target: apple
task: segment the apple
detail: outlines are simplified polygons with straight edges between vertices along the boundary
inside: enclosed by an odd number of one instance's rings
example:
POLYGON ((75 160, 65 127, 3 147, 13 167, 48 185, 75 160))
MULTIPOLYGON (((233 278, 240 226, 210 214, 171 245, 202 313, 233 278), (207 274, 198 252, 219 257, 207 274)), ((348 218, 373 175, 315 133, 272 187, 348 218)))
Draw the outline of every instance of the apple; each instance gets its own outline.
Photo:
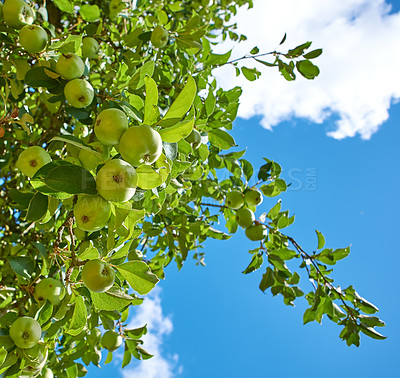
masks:
POLYGON ((99 50, 99 44, 96 39, 95 39, 91 37, 84 37, 82 41, 82 47, 81 45, 82 52, 82 56, 84 59, 89 58, 87 59, 92 59, 97 58, 99 50))
POLYGON ((90 290, 97 293, 104 292, 110 289, 113 285, 115 278, 115 271, 110 265, 103 261, 98 259, 94 259, 86 262, 82 270, 82 279, 86 287, 90 290))
POLYGON ((89 129, 86 125, 80 124, 76 124, 74 128, 73 133, 74 136, 80 138, 86 138, 89 134, 89 129))
POLYGON ((126 115, 122 110, 115 108, 109 108, 100 112, 96 119, 94 126, 94 131, 99 141, 106 145, 117 145, 119 142, 123 133, 128 129, 128 119, 126 115))
POLYGON ((40 302, 48 300, 54 305, 52 306, 57 305, 60 301, 64 290, 63 286, 60 281, 52 278, 45 278, 39 282, 35 287, 34 294, 35 298, 40 302))
POLYGON ((257 241, 265 239, 267 235, 267 230, 265 226, 261 224, 256 224, 246 228, 245 233, 248 238, 253 241, 257 241))
POLYGON ((85 66, 82 60, 77 54, 73 53, 63 53, 58 59, 56 63, 56 71, 63 77, 68 80, 76 79, 82 76, 84 72, 85 66))
POLYGON ((3 16, 4 20, 8 26, 18 29, 22 28, 24 25, 28 25, 32 24, 35 19, 35 14, 32 8, 23 0, 7 0, 3 6, 3 16))
POLYGON ((109 351, 114 351, 119 348, 122 343, 122 337, 117 333, 113 331, 109 330, 108 329, 103 335, 101 339, 101 345, 106 349, 109 351))
POLYGON ((101 155, 101 157, 95 153, 85 149, 81 149, 79 153, 79 159, 82 163, 85 168, 90 171, 95 170, 99 164, 103 164, 109 157, 109 152, 108 147, 104 146, 101 142, 94 142, 89 144, 91 147, 101 155))
POLYGON ((141 125, 139 126, 134 126, 127 129, 121 137, 118 149, 124 160, 125 160, 134 166, 138 166, 141 164, 152 164, 159 158, 162 152, 162 140, 160 134, 152 128, 146 125, 141 125))
POLYGON ((143 260, 143 255, 142 251, 136 249, 129 252, 127 256, 127 257, 129 261, 138 260, 143 260))
POLYGON ((64 88, 64 94, 67 101, 70 105, 76 108, 81 108, 89 106, 92 102, 94 98, 94 92, 93 88, 89 82, 83 79, 74 79, 67 82, 64 88))
POLYGON ((246 202, 248 206, 257 206, 263 202, 263 195, 261 191, 257 189, 249 189, 244 193, 245 201, 246 202))
POLYGON ((41 336, 41 329, 40 325, 36 320, 32 318, 27 316, 23 316, 16 319, 11 326, 9 331, 9 335, 16 345, 18 347, 22 349, 26 349, 34 347, 38 342, 41 336))
POLYGON ((244 196, 242 192, 237 190, 232 190, 231 192, 227 193, 225 201, 225 206, 226 206, 232 209, 237 209, 241 208, 244 204, 244 196))
POLYGON ((51 158, 49 154, 43 148, 39 146, 31 146, 21 152, 16 162, 16 166, 22 173, 31 178, 40 168, 47 164, 51 162, 51 158))
MULTIPOLYGON (((73 232, 77 240, 84 240, 86 237, 86 232, 77 227, 76 226, 73 230, 73 232)), ((81 245, 84 243, 79 244, 81 245)))
POLYGON ((201 143, 201 135, 197 130, 193 129, 191 133, 186 137, 186 141, 191 144, 193 149, 197 149, 200 147, 201 143))
POLYGON ((46 46, 48 39, 47 33, 41 26, 35 25, 26 25, 19 31, 19 41, 22 47, 28 52, 32 54, 38 53, 44 50, 46 46))
POLYGON ((97 328, 93 328, 90 333, 87 337, 87 339, 89 343, 92 347, 96 345, 100 342, 101 338, 101 331, 97 328))
POLYGON ((236 220, 238 225, 243 228, 246 228, 251 227, 255 220, 255 216, 252 210, 251 210, 247 208, 240 208, 236 213, 236 220))
POLYGON ((160 26, 156 26, 152 32, 151 37, 151 43, 157 48, 162 48, 166 46, 168 42, 169 34, 167 30, 164 27, 160 26))
POLYGON ((73 210, 77 226, 82 230, 90 232, 100 230, 107 225, 109 219, 111 215, 111 209, 110 204, 99 195, 80 195, 75 205, 73 210))
POLYGON ((104 167, 101 167, 96 176, 96 181, 98 193, 106 200, 112 202, 126 202, 132 198, 136 191, 138 179, 136 171, 130 164, 120 159, 112 159, 105 163, 104 167))
POLYGON ((41 374, 40 377, 41 378, 54 378, 54 374, 53 374, 52 370, 46 367, 46 368, 43 369, 41 374))

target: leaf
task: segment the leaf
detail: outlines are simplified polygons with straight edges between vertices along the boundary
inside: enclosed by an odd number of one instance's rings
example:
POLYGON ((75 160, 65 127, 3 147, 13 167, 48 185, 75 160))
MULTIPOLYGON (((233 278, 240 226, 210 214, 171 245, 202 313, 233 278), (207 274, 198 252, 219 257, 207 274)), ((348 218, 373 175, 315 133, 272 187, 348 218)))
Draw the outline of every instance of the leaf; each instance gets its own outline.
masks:
POLYGON ((3 364, 7 356, 7 352, 5 348, 2 346, 0 349, 0 367, 3 364))
POLYGON ((301 60, 296 63, 296 67, 300 74, 307 79, 313 79, 319 75, 320 71, 318 67, 314 65, 311 61, 307 60, 301 60))
POLYGON ((99 21, 100 17, 100 10, 98 6, 96 5, 90 5, 86 4, 80 7, 80 13, 83 19, 88 22, 95 22, 99 21))
POLYGON ((251 261, 247 268, 241 273, 246 274, 247 274, 252 272, 260 268, 263 262, 263 258, 262 254, 256 253, 253 256, 251 261))
POLYGON ((158 88, 156 83, 151 77, 147 76, 144 79, 146 90, 146 95, 144 109, 144 118, 143 123, 147 125, 152 125, 157 119, 159 115, 158 102, 158 88))
POLYGON ((266 271, 267 272, 263 274, 262 279, 259 286, 260 290, 264 292, 270 287, 274 285, 275 281, 273 270, 269 267, 268 267, 266 271))
POLYGON ((223 130, 217 129, 213 130, 209 130, 208 135, 210 143, 217 147, 221 149, 226 149, 226 150, 237 145, 233 137, 227 132, 223 130))
POLYGON ((91 297, 94 305, 98 310, 113 311, 118 311, 131 304, 140 304, 142 300, 138 298, 131 296, 113 288, 112 288, 106 292, 101 293, 97 293, 91 292, 91 297))
POLYGON ((62 11, 68 13, 74 13, 74 8, 71 2, 67 0, 53 0, 54 4, 62 11))
POLYGON ((75 299, 75 305, 74 310, 69 327, 68 333, 72 335, 76 335, 80 333, 85 326, 87 321, 87 311, 86 307, 85 302, 82 296, 76 296, 75 299))
POLYGON ((285 32, 284 36, 279 44, 280 45, 282 45, 285 41, 287 37, 287 35, 285 32))
POLYGON ((139 328, 133 329, 125 329, 123 333, 133 339, 140 339, 143 335, 147 334, 147 329, 146 325, 144 326, 139 328))
MULTIPOLYGON (((133 90, 135 90, 140 89, 144 84, 145 86, 145 82, 144 80, 146 76, 152 77, 154 72, 155 65, 154 61, 149 61, 145 63, 139 69, 132 77, 132 78, 129 83, 129 87, 133 90)), ((125 88, 126 84, 124 82, 123 84, 123 88, 125 88)))
POLYGON ((370 337, 378 340, 382 340, 386 339, 386 337, 376 331, 374 328, 367 326, 361 322, 359 326, 360 330, 365 334, 370 337))
POLYGON ((303 55, 304 58, 308 59, 312 59, 316 58, 322 54, 323 50, 321 49, 317 49, 315 50, 314 50, 308 53, 303 55))
POLYGON ((325 239, 322 233, 317 230, 315 230, 315 231, 317 235, 318 240, 318 244, 317 249, 322 249, 325 245, 325 239))
POLYGON ((179 141, 186 137, 190 134, 193 129, 194 123, 194 118, 191 118, 191 119, 180 122, 173 126, 166 128, 160 130, 159 132, 161 136, 163 141, 169 143, 174 143, 179 141))
POLYGON ((313 308, 308 308, 305 312, 303 316, 303 323, 304 325, 310 322, 315 320, 316 314, 314 310, 311 309, 313 308))
POLYGON ((9 258, 8 256, 8 261, 11 267, 14 271, 17 274, 25 278, 30 279, 34 271, 35 267, 35 263, 33 259, 31 257, 27 256, 10 256, 9 258))
POLYGON ((251 69, 243 66, 244 67, 241 67, 242 74, 246 77, 246 79, 250 81, 254 81, 259 77, 261 73, 256 69, 255 68, 251 69))
POLYGON ((300 45, 293 49, 290 49, 286 55, 289 58, 293 58, 301 56, 304 52, 304 50, 308 49, 311 46, 312 42, 307 42, 305 43, 300 45))
POLYGON ((136 168, 136 171, 138 179, 138 187, 142 188, 143 189, 152 189, 156 188, 162 184, 163 182, 163 178, 161 174, 155 171, 153 167, 149 165, 143 164, 136 168))
POLYGON ((42 193, 36 192, 30 201, 26 216, 26 220, 31 221, 37 221, 39 220, 46 214, 48 206, 48 197, 44 195, 42 193))
POLYGON ((49 77, 46 71, 50 71, 48 67, 38 66, 40 67, 34 67, 29 70, 26 74, 24 80, 26 85, 34 88, 43 87, 51 89, 55 87, 61 83, 59 81, 49 77))
POLYGON ((184 117, 191 107, 197 92, 197 88, 196 83, 193 77, 189 76, 184 88, 172 104, 167 112, 163 118, 159 123, 159 126, 164 127, 168 127, 173 125, 178 122, 184 117))
POLYGON ((36 317, 40 325, 42 325, 48 321, 51 317, 53 312, 53 307, 52 303, 48 300, 46 300, 42 307, 39 309, 36 315, 36 317))
POLYGON ((228 62, 229 59, 232 51, 231 50, 224 54, 216 54, 212 53, 208 55, 210 56, 208 57, 206 62, 208 66, 215 66, 222 65, 228 62))
POLYGON ((61 137, 56 137, 52 138, 50 142, 56 141, 60 141, 62 142, 71 144, 81 149, 83 149, 91 152, 95 154, 100 158, 103 156, 99 153, 99 152, 92 148, 93 147, 88 146, 78 138, 74 136, 70 135, 65 135, 61 137))
POLYGON ((279 200, 275 206, 274 204, 274 207, 270 209, 269 213, 267 215, 268 218, 272 220, 274 220, 277 216, 279 213, 281 209, 281 203, 279 200))
POLYGON ((117 268, 121 274, 128 282, 131 287, 140 294, 146 294, 154 288, 159 281, 156 275, 153 274, 147 264, 141 261, 133 261, 117 266, 117 268))

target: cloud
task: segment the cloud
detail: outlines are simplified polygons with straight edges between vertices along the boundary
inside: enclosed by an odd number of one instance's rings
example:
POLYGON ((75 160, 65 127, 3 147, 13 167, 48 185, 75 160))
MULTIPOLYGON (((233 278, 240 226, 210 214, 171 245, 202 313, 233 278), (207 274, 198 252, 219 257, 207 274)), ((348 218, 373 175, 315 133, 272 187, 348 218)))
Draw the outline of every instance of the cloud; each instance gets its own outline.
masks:
POLYGON ((171 318, 163 314, 160 295, 161 289, 156 288, 146 297, 142 305, 134 308, 135 312, 134 317, 130 320, 127 328, 137 328, 147 324, 147 333, 142 339, 144 342, 144 348, 149 352, 155 356, 150 359, 143 361, 132 360, 130 365, 122 370, 123 378, 170 378, 178 376, 182 370, 182 366, 178 366, 178 355, 165 355, 162 348, 163 338, 171 333, 173 329, 173 324, 171 318))
MULTIPOLYGON (((314 81, 309 81, 298 75, 296 82, 286 82, 275 68, 259 67, 251 59, 243 62, 248 67, 257 67, 262 73, 260 79, 254 82, 249 82, 241 76, 236 79, 234 68, 229 65, 213 71, 224 89, 239 85, 244 89, 238 116, 246 119, 255 116, 262 116, 261 124, 269 129, 283 121, 296 117, 306 119, 315 123, 321 123, 331 117, 335 120, 335 128, 327 134, 338 139, 359 135, 364 139, 369 139, 389 117, 388 111, 392 103, 400 99, 400 51, 398 39, 400 32, 400 13, 391 13, 391 6, 383 0, 348 0, 344 1, 330 0, 255 0, 253 9, 242 8, 234 19, 238 24, 238 31, 248 37, 248 41, 235 48, 232 58, 243 56, 255 46, 260 47, 260 52, 284 51, 307 41, 313 41, 312 48, 323 48, 323 55, 315 60, 322 72, 314 81), (277 46, 286 31, 288 39, 283 46, 277 46)), ((227 49, 227 45, 218 47, 220 52, 227 49)))

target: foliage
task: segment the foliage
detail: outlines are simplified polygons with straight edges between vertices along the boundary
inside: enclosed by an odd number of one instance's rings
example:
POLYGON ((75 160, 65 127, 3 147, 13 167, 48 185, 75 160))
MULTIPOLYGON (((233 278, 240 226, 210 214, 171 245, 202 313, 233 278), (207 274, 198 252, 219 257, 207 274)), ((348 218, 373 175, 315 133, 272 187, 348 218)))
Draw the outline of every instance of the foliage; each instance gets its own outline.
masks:
MULTIPOLYGON (((268 199, 284 193, 288 184, 280 177, 281 166, 267 158, 257 174, 242 151, 228 151, 237 145, 230 132, 238 110, 241 88, 221 90, 212 74, 214 68, 230 63, 250 81, 257 79, 262 72, 242 64, 252 60, 268 67, 276 67, 286 80, 295 80, 297 71, 307 79, 314 79, 320 71, 311 61, 322 53, 321 48, 308 52, 311 41, 284 52, 260 53, 256 47, 240 59, 230 60, 231 50, 223 54, 214 54, 213 46, 227 39, 239 42, 246 39, 231 22, 239 6, 252 6, 251 0, 173 0, 166 2, 159 0, 113 1, 47 0, 30 4, 36 12, 36 23, 46 30, 48 41, 46 50, 31 55, 19 43, 19 32, 4 21, 0 23, 1 93, 4 107, 0 121, 1 176, 0 335, 0 373, 8 377, 37 376, 46 366, 58 377, 84 376, 88 364, 99 365, 102 347, 100 330, 118 332, 123 339, 124 354, 122 366, 128 365, 132 358, 147 359, 152 355, 144 349, 141 338, 146 332, 146 326, 136 329, 126 329, 129 314, 166 274, 165 268, 174 261, 180 270, 190 255, 200 265, 204 265, 205 254, 200 252, 207 238, 226 240, 238 229, 236 211, 223 203, 228 192, 235 190, 243 193, 257 186, 268 199), (137 188, 131 200, 121 203, 108 203, 104 223, 90 233, 76 227, 74 208, 83 195, 97 195, 96 173, 108 159, 122 159, 117 145, 104 146, 97 141, 94 129, 99 112, 116 107, 127 115, 130 127, 146 124, 158 132, 162 140, 162 149, 154 164, 144 162, 135 167, 137 188), (59 74, 56 65, 58 58, 72 53, 82 57, 82 38, 93 37, 95 42, 86 41, 83 78, 93 86, 94 96, 89 106, 75 107, 66 102, 64 89, 68 81, 59 74), (41 326, 40 352, 30 353, 16 346, 8 331, 16 319, 23 316, 34 318, 41 326), (106 263, 104 287, 108 287, 111 269, 113 286, 105 291, 90 291, 83 283, 81 273, 86 261, 99 259, 106 263), (21 172, 23 165, 16 163, 21 152, 32 146, 43 146, 51 156, 51 162, 43 165, 30 179, 21 172), (35 296, 35 286, 46 277, 60 281, 64 288, 59 295, 52 291, 46 294, 52 301, 35 296), (157 42, 152 30, 159 26, 157 33, 162 36, 167 31, 168 41, 157 42), (193 141, 193 129, 201 133, 201 143, 193 141), (223 219, 227 231, 216 228, 223 219), (249 184, 256 176, 258 180, 255 186, 249 184)), ((325 247, 324 236, 317 231, 318 245, 314 252, 308 253, 292 238, 281 231, 295 221, 278 201, 253 224, 262 226, 262 240, 250 249, 251 261, 242 273, 249 274, 264 266, 259 289, 282 295, 285 304, 290 305, 305 293, 299 288, 300 274, 287 266, 287 260, 298 259, 314 288, 305 296, 310 306, 304 314, 304 323, 322 320, 323 314, 343 328, 339 336, 349 344, 359 345, 360 332, 377 339, 384 339, 374 328, 385 324, 374 314, 379 310, 358 294, 352 286, 342 289, 334 284, 330 267, 349 254, 350 248, 333 250, 325 247)), ((112 360, 112 351, 108 351, 107 363, 112 360)), ((244 204, 254 212, 256 206, 244 204)), ((263 205, 273 205, 269 199, 263 205)))

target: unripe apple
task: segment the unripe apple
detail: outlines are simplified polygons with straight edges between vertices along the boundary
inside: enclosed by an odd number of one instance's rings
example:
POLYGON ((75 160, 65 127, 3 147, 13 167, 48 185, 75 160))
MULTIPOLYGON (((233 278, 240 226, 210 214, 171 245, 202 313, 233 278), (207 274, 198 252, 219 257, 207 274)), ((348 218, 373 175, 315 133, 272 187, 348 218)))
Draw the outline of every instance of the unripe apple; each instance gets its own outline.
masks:
POLYGON ((38 53, 44 50, 48 41, 48 37, 46 31, 41 27, 37 25, 26 25, 19 31, 19 41, 22 47, 28 52, 32 54, 38 53))
POLYGON ((90 59, 94 59, 98 56, 99 48, 99 44, 96 39, 95 39, 91 37, 84 37, 82 41, 82 47, 81 45, 82 52, 82 56, 85 60, 86 58, 90 59))
POLYGON ((73 210, 77 226, 82 230, 90 232, 100 230, 107 225, 109 219, 111 215, 111 209, 110 204, 99 195, 83 195, 79 197, 77 202, 75 205, 73 210))
POLYGON ((90 345, 93 346, 97 345, 100 342, 101 338, 101 331, 97 328, 93 328, 90 333, 87 337, 87 339, 90 345))
POLYGON ((82 270, 82 279, 86 287, 90 290, 97 293, 104 292, 110 289, 113 285, 115 278, 115 271, 110 265, 103 261, 98 259, 90 260, 86 262, 82 270))
POLYGON ((77 54, 73 53, 66 53, 61 55, 58 59, 56 63, 56 71, 63 77, 68 80, 76 79, 82 76, 84 72, 85 66, 82 60, 77 54))
POLYGON ((254 222, 255 220, 255 216, 252 210, 251 210, 247 208, 240 208, 236 213, 236 220, 238 225, 243 228, 247 228, 251 226, 254 222))
POLYGON ((263 202, 263 195, 261 191, 257 189, 250 189, 246 191, 244 195, 245 199, 245 203, 246 202, 248 206, 257 206, 263 202))
POLYGON ((237 190, 232 190, 231 192, 227 193, 225 201, 225 206, 226 206, 232 209, 237 209, 241 208, 244 204, 244 196, 242 192, 237 190))
POLYGON ((31 146, 21 152, 16 163, 16 166, 22 173, 31 178, 40 168, 47 164, 52 160, 50 156, 42 147, 38 146, 31 146))
POLYGON ((112 202, 125 202, 131 199, 135 193, 137 185, 138 179, 136 171, 130 164, 120 159, 112 159, 105 163, 105 164, 98 172, 96 176, 96 183, 98 192, 105 200, 112 202))
POLYGON ((248 238, 253 241, 257 241, 265 239, 265 238, 267 235, 267 231, 266 227, 260 224, 256 224, 246 228, 245 233, 248 238))
POLYGON ((106 145, 117 145, 120 141, 122 135, 128 128, 128 119, 126 115, 122 110, 115 108, 109 108, 100 112, 96 119, 94 127, 94 131, 99 141, 106 145))
POLYGON ((18 347, 22 349, 26 349, 34 347, 38 342, 41 336, 41 329, 40 325, 36 320, 32 318, 27 316, 23 316, 16 319, 11 326, 9 331, 9 335, 16 345, 18 347))
POLYGON ((46 367, 46 368, 43 369, 41 374, 40 377, 41 378, 54 378, 54 374, 53 374, 52 370, 46 367))
POLYGON ((35 287, 34 294, 35 298, 40 302, 48 300, 53 304, 53 306, 58 304, 64 291, 64 288, 60 281, 52 278, 45 278, 39 282, 35 287))
POLYGON ((186 141, 191 144, 193 149, 196 149, 200 147, 201 143, 201 134, 195 129, 193 129, 191 133, 186 137, 186 141))
POLYGON ((156 26, 152 32, 151 37, 151 41, 153 45, 157 48, 162 48, 166 46, 168 42, 169 35, 168 32, 164 27, 160 26, 156 26))
POLYGON ((92 102, 94 97, 94 92, 93 88, 89 82, 83 79, 74 79, 66 83, 64 90, 64 94, 67 101, 70 105, 76 108, 81 108, 89 106, 92 102))
POLYGON ((123 341, 121 336, 117 333, 113 331, 109 330, 107 331, 106 331, 102 337, 101 341, 101 345, 106 349, 109 351, 114 351, 119 348, 123 341))
POLYGON ((7 0, 3 6, 3 16, 4 20, 8 26, 18 29, 22 28, 24 25, 28 25, 32 24, 35 18, 35 14, 32 8, 23 0, 7 0))
POLYGON ((100 157, 95 153, 85 149, 81 149, 79 153, 79 159, 82 163, 85 168, 90 171, 95 170, 99 164, 103 164, 109 157, 109 152, 108 147, 99 142, 93 142, 93 143, 88 144, 102 156, 100 157))
POLYGON ((125 160, 134 166, 138 166, 141 164, 152 164, 159 158, 162 152, 162 140, 160 134, 152 128, 146 125, 141 125, 139 126, 134 126, 127 129, 121 137, 118 149, 124 160, 125 160))
POLYGON ((89 130, 87 126, 82 124, 78 124, 74 127, 73 134, 74 136, 80 138, 86 138, 89 134, 89 130))

